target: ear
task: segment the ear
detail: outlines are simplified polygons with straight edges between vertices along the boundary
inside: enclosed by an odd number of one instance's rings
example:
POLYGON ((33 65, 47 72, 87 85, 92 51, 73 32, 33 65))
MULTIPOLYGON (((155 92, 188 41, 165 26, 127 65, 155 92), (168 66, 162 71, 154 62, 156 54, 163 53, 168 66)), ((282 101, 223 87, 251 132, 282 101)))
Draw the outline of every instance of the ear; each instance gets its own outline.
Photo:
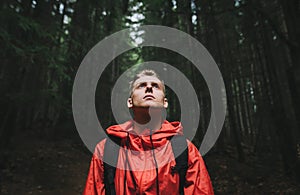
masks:
POLYGON ((133 106, 132 98, 128 98, 127 103, 128 108, 132 108, 133 106))
POLYGON ((164 103, 163 104, 164 108, 168 108, 168 102, 167 98, 164 98, 164 103))

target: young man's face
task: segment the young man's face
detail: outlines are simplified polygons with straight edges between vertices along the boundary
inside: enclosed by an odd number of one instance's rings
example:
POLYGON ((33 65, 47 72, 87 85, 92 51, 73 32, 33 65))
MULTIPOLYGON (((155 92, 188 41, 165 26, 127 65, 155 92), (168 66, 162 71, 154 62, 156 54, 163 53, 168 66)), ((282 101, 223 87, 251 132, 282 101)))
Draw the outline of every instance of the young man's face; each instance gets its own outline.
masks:
POLYGON ((151 76, 143 76, 135 81, 133 84, 133 88, 131 97, 129 98, 127 104, 129 108, 140 107, 168 108, 168 103, 166 97, 165 99, 164 88, 162 83, 157 77, 151 76))

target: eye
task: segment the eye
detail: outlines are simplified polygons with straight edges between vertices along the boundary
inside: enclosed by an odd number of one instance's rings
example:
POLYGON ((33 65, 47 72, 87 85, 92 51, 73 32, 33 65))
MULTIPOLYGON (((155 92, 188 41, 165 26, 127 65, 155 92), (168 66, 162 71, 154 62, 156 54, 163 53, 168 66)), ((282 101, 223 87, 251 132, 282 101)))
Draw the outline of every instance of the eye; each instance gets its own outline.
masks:
POLYGON ((153 83, 152 86, 154 88, 159 88, 159 85, 157 83, 153 83))
POLYGON ((142 83, 138 85, 138 88, 144 88, 146 85, 146 83, 142 83))

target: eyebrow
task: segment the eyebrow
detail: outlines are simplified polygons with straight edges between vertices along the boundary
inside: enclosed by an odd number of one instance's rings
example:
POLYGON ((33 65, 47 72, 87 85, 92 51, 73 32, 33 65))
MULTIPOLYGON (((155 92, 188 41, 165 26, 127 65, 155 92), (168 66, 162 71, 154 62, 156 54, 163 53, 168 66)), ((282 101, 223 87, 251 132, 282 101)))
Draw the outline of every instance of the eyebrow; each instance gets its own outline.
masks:
MULTIPOLYGON (((156 81, 151 81, 152 86, 154 84, 160 85, 159 86, 163 85, 161 84, 163 83, 156 81)), ((146 81, 142 82, 138 82, 134 85, 136 86, 139 86, 140 84, 144 84, 148 82, 146 81)))

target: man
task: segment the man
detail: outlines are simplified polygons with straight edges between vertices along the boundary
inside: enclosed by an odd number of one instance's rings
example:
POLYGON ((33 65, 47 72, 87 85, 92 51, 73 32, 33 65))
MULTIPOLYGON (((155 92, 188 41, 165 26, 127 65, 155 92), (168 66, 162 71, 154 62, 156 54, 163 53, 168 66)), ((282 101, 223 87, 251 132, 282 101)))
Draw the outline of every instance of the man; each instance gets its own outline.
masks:
POLYGON ((214 194, 209 176, 202 158, 196 147, 189 141, 184 138, 184 141, 187 148, 186 168, 183 177, 173 169, 178 161, 174 153, 174 145, 171 140, 175 136, 183 137, 183 128, 179 122, 169 122, 164 120, 165 110, 168 106, 168 102, 165 96, 165 87, 163 82, 153 70, 144 70, 137 74, 130 85, 130 96, 127 102, 128 108, 133 112, 133 120, 127 122, 123 124, 112 126, 107 129, 107 133, 110 137, 119 139, 121 147, 115 152, 109 154, 112 156, 117 156, 117 161, 115 171, 113 174, 113 189, 109 189, 109 184, 104 181, 107 175, 103 156, 108 155, 109 150, 106 145, 107 139, 102 140, 96 147, 93 155, 85 188, 83 194, 88 195, 104 194, 109 191, 115 191, 115 194, 184 194, 214 194), (182 177, 185 181, 180 184, 182 177), (182 191, 179 187, 182 186, 182 191))

